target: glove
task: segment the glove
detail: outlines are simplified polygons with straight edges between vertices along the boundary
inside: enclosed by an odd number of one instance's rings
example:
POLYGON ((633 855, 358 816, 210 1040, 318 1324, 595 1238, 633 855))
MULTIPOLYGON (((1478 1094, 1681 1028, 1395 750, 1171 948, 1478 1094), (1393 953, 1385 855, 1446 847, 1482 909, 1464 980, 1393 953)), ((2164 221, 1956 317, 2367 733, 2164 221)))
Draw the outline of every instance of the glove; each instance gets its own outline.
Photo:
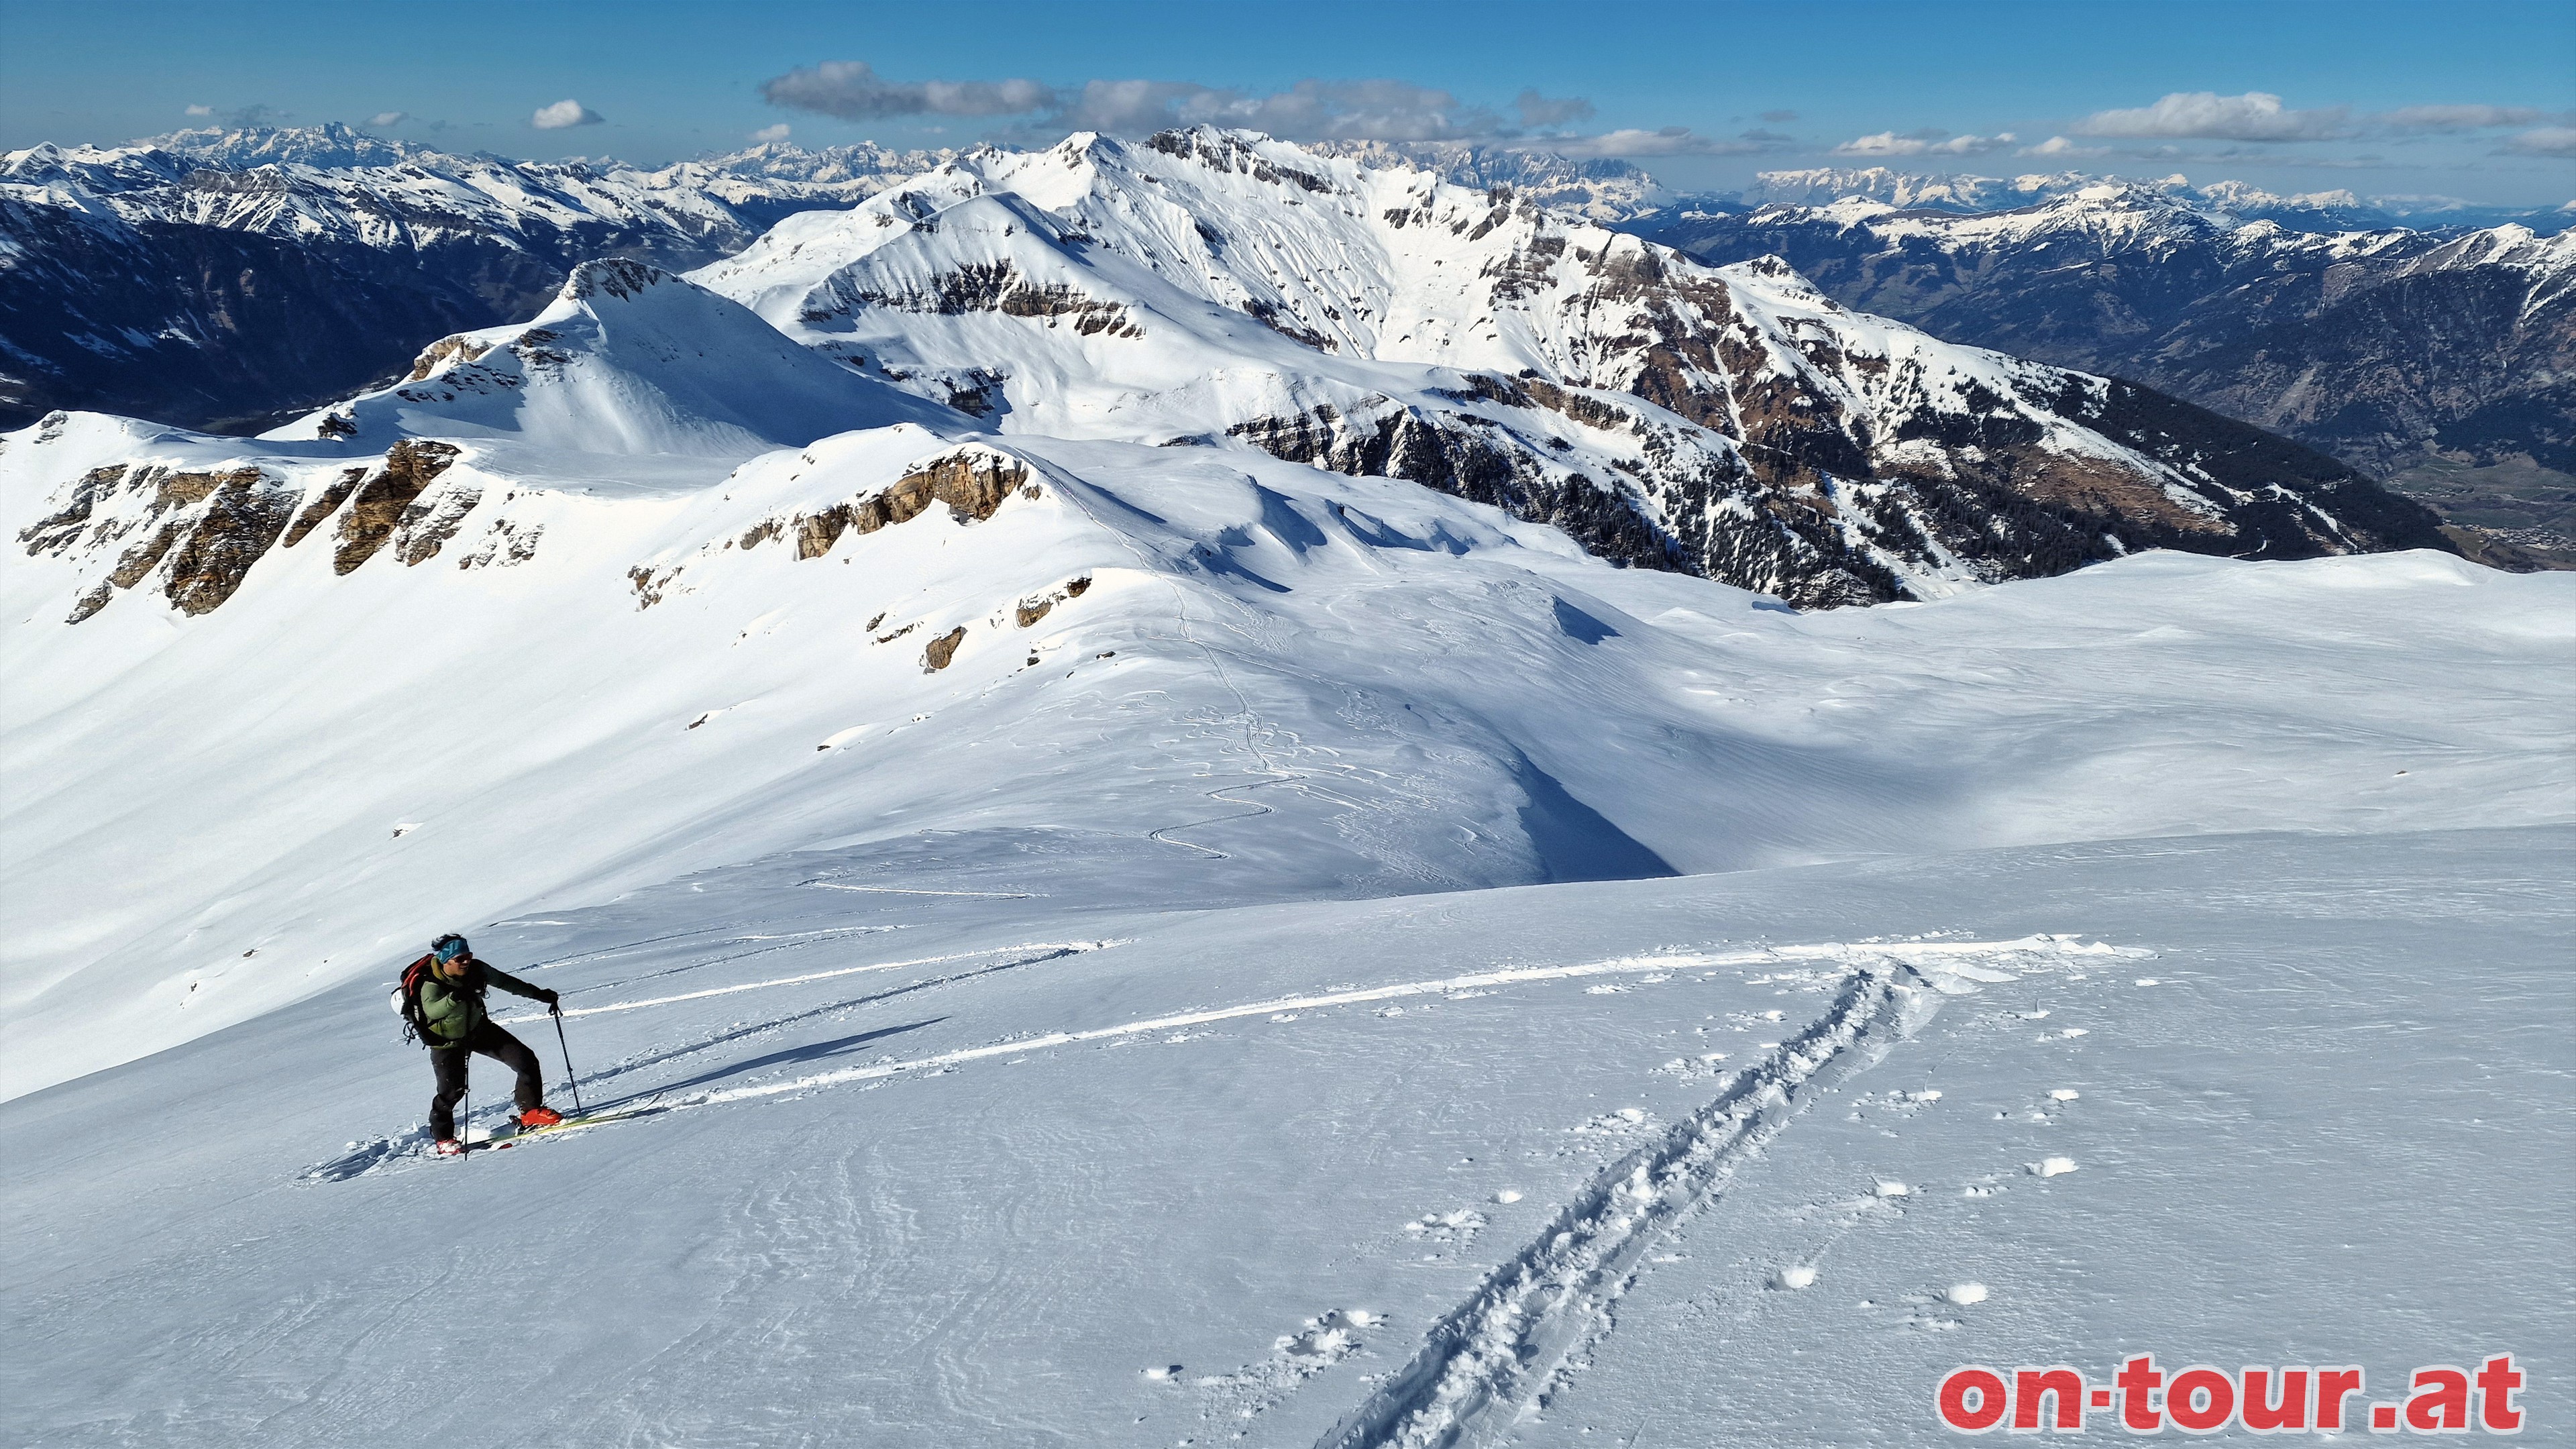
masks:
POLYGON ((558 1005, 560 993, 551 989, 541 989, 539 999, 550 1008, 554 1008, 558 1005))

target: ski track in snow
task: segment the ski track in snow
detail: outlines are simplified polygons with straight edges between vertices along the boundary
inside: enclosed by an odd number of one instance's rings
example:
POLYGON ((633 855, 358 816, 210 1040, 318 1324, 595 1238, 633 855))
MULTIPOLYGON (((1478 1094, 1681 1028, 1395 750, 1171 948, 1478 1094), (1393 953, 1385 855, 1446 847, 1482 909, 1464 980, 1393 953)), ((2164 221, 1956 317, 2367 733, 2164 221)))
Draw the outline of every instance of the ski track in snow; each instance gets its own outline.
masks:
MULTIPOLYGON (((2015 978, 1974 964, 1976 959, 2038 953, 2057 955, 2148 954, 2106 945, 2076 945, 2071 937, 2040 935, 2012 941, 1785 945, 1730 952, 1655 953, 1558 966, 1522 967, 1214 1007, 1089 1029, 1061 1031, 908 1059, 876 1062, 770 1083, 697 1092, 663 1103, 655 1096, 619 1120, 631 1121, 709 1106, 760 1100, 903 1075, 937 1075, 965 1064, 1089 1042, 1106 1041, 1226 1021, 1526 983, 1816 960, 1851 964, 1859 975, 1832 1012, 1736 1081, 1735 1086, 1653 1146, 1623 1159, 1558 1220, 1591 1224, 1564 1252, 1550 1246, 1563 1225, 1505 1266, 1478 1297, 1435 1330, 1427 1357, 1448 1342, 1439 1365, 1471 1363, 1499 1373, 1490 1353, 1476 1354, 1461 1322, 1513 1269, 1565 1264, 1588 1247, 1596 1279, 1613 1262, 1630 1265, 1684 1207, 1702 1198, 1749 1151, 1776 1134, 1786 1118, 1766 1096, 1756 1115, 1738 1123, 1727 1110, 1768 1083, 1780 1083, 1779 1102, 1826 1068, 1875 1020, 1876 1007, 1860 1012, 1851 993, 1876 980, 1878 996, 1894 1000, 1889 966, 1992 982, 2015 978), (1651 1224, 1630 1223, 1616 1242, 1604 1241, 1602 1223, 1616 1221, 1614 1189, 1630 1179, 1644 1184, 1659 1175, 1669 1180, 1647 1190, 1650 1198, 1671 1203, 1651 1224), (1810 1061, 1807 1056, 1823 1036, 1835 1036, 1834 1047, 1810 1061)), ((298 1175, 307 1184, 344 1181, 408 1160, 428 1158, 431 1144, 423 1127, 362 1143, 298 1175)), ((1424 1406, 1403 1401, 1386 1388, 1327 1441, 1330 1445, 1449 1443, 1455 1438, 1387 1440, 1367 1435, 1372 1426, 1393 1427, 1424 1406)), ((833 1003, 817 1011, 836 1011, 929 987, 957 983, 1027 962, 1016 961, 922 982, 860 1001, 833 1003)), ((603 1071, 591 1079, 600 1081, 777 1025, 762 1025, 603 1071)), ((1543 1282, 1520 1288, 1506 1318, 1517 1320, 1543 1282)), ((1067 943, 1034 960, 1048 960, 1113 943, 1067 943)), ((1491 1397, 1491 1383, 1467 1390, 1480 1404, 1491 1397)), ((1601 1300, 1604 1307, 1626 1285, 1624 1272, 1601 1300)), ((884 963, 821 975, 851 974, 908 963, 884 963)), ((1410 1382, 1425 1365, 1419 1360, 1397 1379, 1410 1382)), ((753 983, 712 993, 790 983, 753 983)), ((1453 1376, 1444 1374, 1430 1382, 1446 1386, 1453 1376)))
MULTIPOLYGON (((566 1019, 647 1008, 786 985, 794 985, 846 976, 1022 952, 1038 951, 1064 954, 1103 949, 1125 943, 1120 941, 1073 941, 1032 943, 843 968, 648 999, 567 1010, 560 1013, 566 1019)), ((495 1019, 499 1026, 544 1021, 551 1013, 532 1013, 495 1019)), ((718 960, 742 959, 739 955, 718 960)))
POLYGON ((1738 1166, 1779 1133, 1814 1090, 1870 1064, 1852 1059, 1856 1049, 1874 1061, 1904 1029, 1904 995, 1915 991, 1893 972, 1869 966, 1847 984, 1830 1012, 1731 1083, 1716 1099, 1603 1170, 1526 1245, 1489 1274, 1473 1295, 1434 1325, 1422 1349, 1319 1441, 1319 1449, 1419 1449, 1457 1444, 1508 1425, 1555 1382, 1580 1350, 1610 1332, 1613 1305, 1633 1280, 1644 1256, 1683 1216, 1721 1190, 1738 1166))
MULTIPOLYGON (((1020 892, 994 892, 939 890, 846 884, 817 879, 801 882, 801 885, 839 891, 883 894, 1011 900, 1043 898, 1042 893, 1020 892)), ((885 926, 865 929, 892 929, 885 926)))
POLYGON ((1525 1246, 1488 1274, 1472 1295, 1433 1326, 1421 1350, 1319 1441, 1318 1449, 1425 1449, 1492 1440, 1570 1378, 1582 1354, 1612 1331, 1614 1304, 1635 1281, 1650 1249, 1718 1195, 1741 1166, 1760 1152, 1818 1092, 1868 1068, 1930 1019, 1947 991, 1939 976, 1994 982, 2018 979, 1966 960, 2026 953, 2150 955, 2132 948, 2075 945, 2066 937, 2037 937, 2020 941, 1781 948, 1771 959, 1797 960, 1840 953, 1856 968, 1830 1010, 1753 1067, 1732 1077, 1718 1097, 1605 1168, 1525 1246))

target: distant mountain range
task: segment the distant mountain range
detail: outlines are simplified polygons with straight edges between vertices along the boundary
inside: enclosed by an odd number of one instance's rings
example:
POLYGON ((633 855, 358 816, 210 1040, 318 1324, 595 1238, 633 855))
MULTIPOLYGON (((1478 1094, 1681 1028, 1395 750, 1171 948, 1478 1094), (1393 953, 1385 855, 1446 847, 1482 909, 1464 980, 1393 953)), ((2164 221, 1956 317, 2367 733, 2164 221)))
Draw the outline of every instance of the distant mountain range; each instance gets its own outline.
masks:
POLYGON ((224 430, 256 429, 391 374, 431 337, 527 315, 545 303, 581 261, 627 256, 686 268, 738 250, 782 216, 814 207, 847 207, 892 179, 939 164, 951 153, 892 153, 867 144, 816 151, 769 146, 648 171, 607 162, 537 163, 445 154, 337 127, 187 132, 117 149, 41 146, 0 156, 0 425, 17 425, 58 407, 97 408, 224 430))
POLYGON ((2576 226, 2576 200, 2546 209, 2481 206, 2446 197, 2381 196, 2364 199, 2346 188, 2283 196, 2233 179, 2194 188, 2181 174, 2150 181, 2113 178, 2085 172, 2028 173, 2005 179, 1964 173, 1908 173, 1884 167, 1850 168, 1830 167, 1760 172, 1754 185, 1739 192, 1699 193, 1674 199, 1671 210, 1708 212, 1749 211, 1768 205, 1817 206, 1855 198, 1909 210, 1976 212, 2017 208, 2108 185, 2163 199, 2224 222, 2271 221, 2294 231, 2344 231, 2398 228, 2467 228, 2519 224, 2548 235, 2576 226))
MULTIPOLYGON (((2277 218, 2297 207, 2224 185, 2197 190, 2057 178, 2023 178, 2019 192, 2045 198, 1990 211, 1952 208, 2007 196, 1963 184, 1877 173, 1790 173, 1774 180, 1784 194, 1854 185, 1895 197, 1711 211, 1687 202, 1620 224, 1713 263, 1779 256, 1844 305, 1905 320, 1945 337, 2140 382, 2312 445, 2368 472, 2455 490, 2462 476, 2492 481, 2458 498, 2464 510, 2550 558, 2575 553, 2576 476, 2576 233, 2543 234, 2519 222, 2469 229, 2296 230, 2277 218)), ((2316 216, 2329 198, 2291 198, 2316 216)))

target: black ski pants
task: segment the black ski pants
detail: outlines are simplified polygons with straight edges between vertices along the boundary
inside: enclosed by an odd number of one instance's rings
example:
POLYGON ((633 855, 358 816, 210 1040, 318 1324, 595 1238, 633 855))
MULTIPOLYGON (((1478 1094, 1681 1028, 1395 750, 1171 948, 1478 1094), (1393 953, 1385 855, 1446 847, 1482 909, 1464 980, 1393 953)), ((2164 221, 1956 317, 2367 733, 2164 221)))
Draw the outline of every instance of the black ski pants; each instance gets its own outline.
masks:
POLYGON ((468 1090, 468 1054, 479 1053, 499 1061, 516 1073, 515 1102, 522 1113, 543 1104, 542 1073, 536 1054, 513 1035, 487 1019, 477 1024, 460 1045, 430 1049, 437 1089, 431 1107, 430 1126, 434 1138, 442 1140, 455 1137, 454 1108, 468 1090))

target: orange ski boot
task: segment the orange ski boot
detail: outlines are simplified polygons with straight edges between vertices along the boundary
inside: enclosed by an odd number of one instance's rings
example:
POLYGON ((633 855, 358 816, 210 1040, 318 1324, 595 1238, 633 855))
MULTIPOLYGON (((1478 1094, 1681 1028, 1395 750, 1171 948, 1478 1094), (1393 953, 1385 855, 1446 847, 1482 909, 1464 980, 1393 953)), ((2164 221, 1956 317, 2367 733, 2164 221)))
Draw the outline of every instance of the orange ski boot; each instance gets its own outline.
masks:
POLYGON ((523 1130, 560 1125, 564 1120, 562 1115, 543 1105, 520 1114, 518 1121, 523 1130))

